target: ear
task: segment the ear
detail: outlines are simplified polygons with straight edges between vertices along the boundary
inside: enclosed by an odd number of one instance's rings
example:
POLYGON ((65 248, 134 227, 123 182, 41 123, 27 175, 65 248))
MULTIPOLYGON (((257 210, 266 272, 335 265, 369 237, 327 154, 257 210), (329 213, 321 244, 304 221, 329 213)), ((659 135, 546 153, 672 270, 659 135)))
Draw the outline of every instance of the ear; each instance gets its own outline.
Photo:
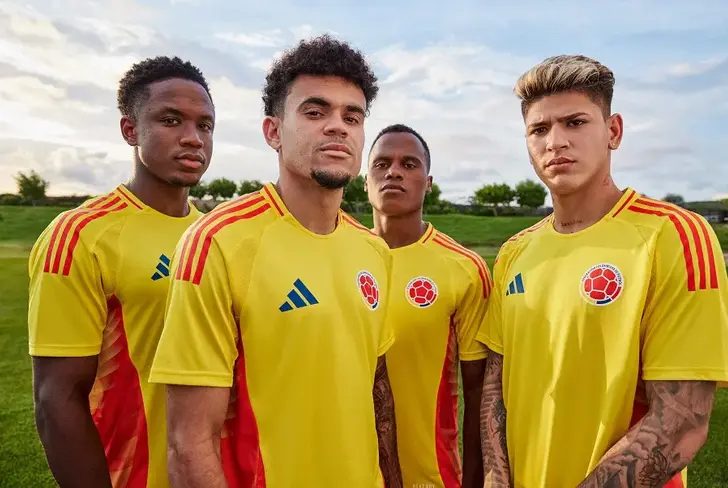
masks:
POLYGON ((609 141, 609 150, 615 150, 620 146, 623 135, 623 118, 619 113, 615 113, 609 117, 608 121, 609 141))
POLYGON ((138 146, 138 136, 135 122, 130 118, 126 116, 122 116, 120 123, 120 128, 122 136, 129 146, 138 146))
POLYGON ((433 178, 430 174, 429 176, 428 174, 427 181, 426 193, 430 193, 432 190, 433 178))
POLYGON ((266 116, 263 121, 262 126, 263 134, 266 141, 269 146, 278 152, 281 148, 280 133, 281 118, 270 116, 266 116))

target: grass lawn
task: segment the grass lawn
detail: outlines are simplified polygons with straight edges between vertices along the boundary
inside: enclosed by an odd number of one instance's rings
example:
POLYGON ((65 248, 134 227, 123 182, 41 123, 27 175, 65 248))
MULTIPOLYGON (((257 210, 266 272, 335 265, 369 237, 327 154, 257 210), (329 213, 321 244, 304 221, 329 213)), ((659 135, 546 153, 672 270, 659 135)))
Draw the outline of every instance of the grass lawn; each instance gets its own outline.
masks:
MULTIPOLYGON (((0 300, 0 366, 4 374, 0 377, 0 472, 0 487, 51 487, 55 485, 49 473, 34 424, 31 388, 31 375, 30 360, 27 353, 27 253, 38 234, 58 213, 60 209, 45 207, 0 207, 0 300)), ((440 215, 427 217, 435 226, 455 239, 481 253, 492 269, 492 261, 499 245, 509 237, 536 222, 536 218, 479 217, 460 215, 440 215)), ((691 488, 714 488, 728 486, 728 389, 719 392, 713 414, 708 442, 689 469, 689 483, 691 488)), ((724 249, 728 249, 728 226, 717 226, 717 231, 724 249)), ((371 226, 371 216, 355 216, 367 226, 371 226)))

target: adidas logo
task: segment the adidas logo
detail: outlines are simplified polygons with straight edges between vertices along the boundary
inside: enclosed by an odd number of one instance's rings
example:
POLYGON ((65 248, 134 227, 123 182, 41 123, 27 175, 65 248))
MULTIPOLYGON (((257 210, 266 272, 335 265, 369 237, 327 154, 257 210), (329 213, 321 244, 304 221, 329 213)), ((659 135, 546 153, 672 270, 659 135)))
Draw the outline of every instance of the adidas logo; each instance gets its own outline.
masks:
POLYGON ((521 272, 515 276, 515 277, 509 284, 508 289, 506 292, 506 296, 513 294, 521 294, 525 293, 521 272))
POLYGON ((155 281, 169 276, 169 270, 170 260, 165 254, 161 254, 159 258, 159 262, 156 267, 156 272, 152 275, 151 279, 155 281))
POLYGON ((288 300, 283 303, 278 309, 282 312, 292 311, 291 310, 305 307, 309 305, 314 305, 318 303, 316 298, 300 279, 297 279, 294 283, 294 287, 287 295, 288 300))

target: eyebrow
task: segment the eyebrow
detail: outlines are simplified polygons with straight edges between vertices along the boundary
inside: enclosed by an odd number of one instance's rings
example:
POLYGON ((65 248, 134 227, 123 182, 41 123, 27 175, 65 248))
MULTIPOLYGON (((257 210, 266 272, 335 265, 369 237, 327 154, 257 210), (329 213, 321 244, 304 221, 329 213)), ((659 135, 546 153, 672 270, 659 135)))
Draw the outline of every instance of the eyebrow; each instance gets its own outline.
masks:
MULTIPOLYGON (((589 116, 589 114, 585 112, 573 112, 557 118, 558 123, 563 121, 573 119, 577 117, 584 116, 589 116)), ((544 121, 538 121, 540 122, 535 122, 528 124, 528 128, 542 126, 548 123, 544 121)))
MULTIPOLYGON (((172 114, 180 117, 184 117, 184 113, 178 109, 170 106, 164 106, 158 110, 161 113, 172 114)), ((210 121, 214 121, 214 116, 207 114, 203 114, 200 118, 204 120, 210 121)))
MULTIPOLYGON (((319 97, 309 97, 304 100, 299 106, 300 107, 309 104, 316 105, 327 108, 331 108, 332 104, 328 101, 323 98, 319 97)), ((350 104, 345 106, 346 110, 349 112, 361 113, 359 114, 365 115, 365 111, 361 106, 355 105, 350 104)))

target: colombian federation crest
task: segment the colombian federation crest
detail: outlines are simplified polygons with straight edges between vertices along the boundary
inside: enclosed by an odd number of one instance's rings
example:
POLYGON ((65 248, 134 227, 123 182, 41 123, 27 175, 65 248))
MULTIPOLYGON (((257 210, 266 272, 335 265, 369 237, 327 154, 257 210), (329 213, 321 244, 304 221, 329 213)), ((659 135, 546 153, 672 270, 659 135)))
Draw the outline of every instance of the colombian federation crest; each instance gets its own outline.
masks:
POLYGON ((380 294, 378 285, 373 275, 367 271, 360 271, 357 275, 357 285, 362 298, 367 306, 372 310, 378 309, 380 294))
POLYGON ((426 308, 432 305, 436 300, 438 296, 438 288, 434 281, 429 278, 422 276, 411 279, 405 288, 405 295, 410 304, 418 308, 426 308))
POLYGON ((600 306, 604 306, 613 302, 621 295, 623 288, 623 277, 620 271, 616 266, 606 263, 602 263, 591 267, 586 271, 581 280, 580 289, 583 298, 592 305, 600 306))

